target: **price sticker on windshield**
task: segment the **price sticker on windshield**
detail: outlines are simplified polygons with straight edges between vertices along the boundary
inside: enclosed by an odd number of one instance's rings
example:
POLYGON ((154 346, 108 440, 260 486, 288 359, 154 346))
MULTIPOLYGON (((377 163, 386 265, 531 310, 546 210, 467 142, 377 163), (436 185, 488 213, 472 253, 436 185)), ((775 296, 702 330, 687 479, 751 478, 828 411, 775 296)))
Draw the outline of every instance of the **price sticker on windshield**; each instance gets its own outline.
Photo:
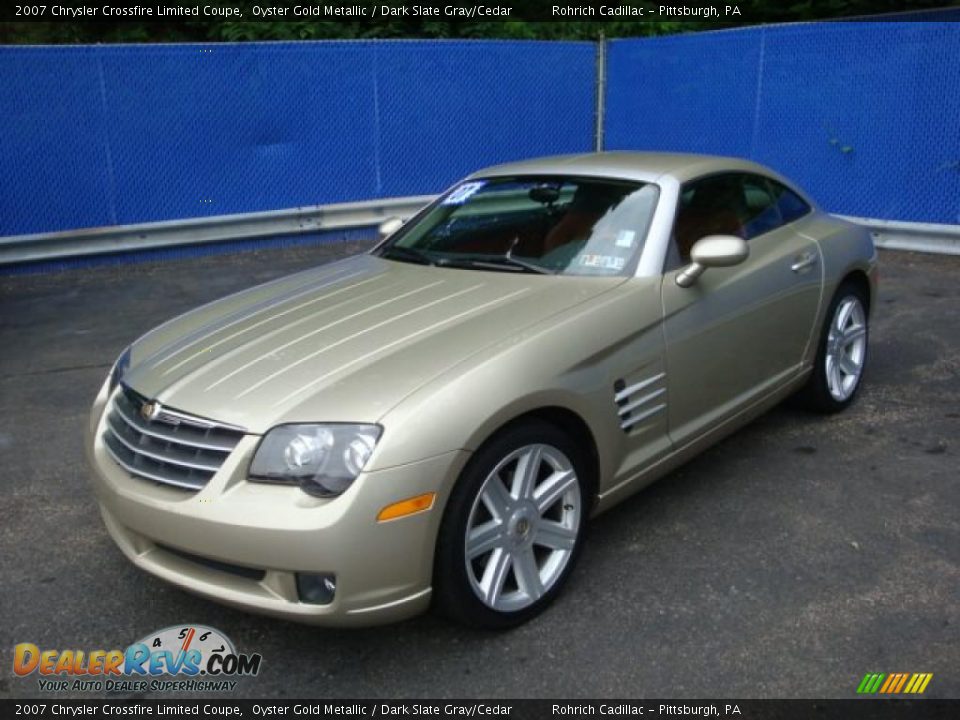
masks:
POLYGON ((461 205, 487 184, 483 181, 477 181, 462 184, 454 190, 442 201, 441 205, 461 205))
POLYGON ((618 271, 623 269, 626 263, 625 259, 621 257, 596 254, 586 254, 580 256, 579 263, 582 267, 605 269, 618 271))

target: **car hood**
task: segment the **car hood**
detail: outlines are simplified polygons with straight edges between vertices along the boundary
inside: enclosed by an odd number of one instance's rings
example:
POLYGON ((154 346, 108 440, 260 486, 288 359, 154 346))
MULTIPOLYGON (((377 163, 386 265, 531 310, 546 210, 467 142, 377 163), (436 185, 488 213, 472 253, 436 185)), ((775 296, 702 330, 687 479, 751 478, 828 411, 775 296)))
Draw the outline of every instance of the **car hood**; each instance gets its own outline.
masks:
POLYGON ((431 267, 385 260, 372 255, 361 255, 273 281, 214 302, 169 321, 138 340, 131 348, 131 364, 122 381, 143 395, 172 408, 262 433, 276 424, 294 422, 376 422, 411 392, 470 355, 497 342, 509 342, 518 332, 621 284, 624 278, 565 277, 431 267))

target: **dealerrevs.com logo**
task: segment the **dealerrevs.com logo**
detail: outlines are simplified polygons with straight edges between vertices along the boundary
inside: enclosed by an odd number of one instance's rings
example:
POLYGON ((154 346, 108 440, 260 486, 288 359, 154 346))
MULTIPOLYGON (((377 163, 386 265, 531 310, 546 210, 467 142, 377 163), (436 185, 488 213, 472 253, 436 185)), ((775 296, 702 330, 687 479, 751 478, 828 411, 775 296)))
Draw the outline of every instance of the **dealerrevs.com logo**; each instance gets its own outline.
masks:
POLYGON ((43 649, 32 643, 18 643, 14 649, 14 673, 21 677, 38 676, 38 689, 47 692, 83 691, 96 692, 145 692, 234 691, 239 678, 255 676, 259 673, 262 655, 238 653, 233 644, 223 633, 211 627, 199 625, 170 626, 151 634, 123 649, 99 650, 59 649, 43 649))

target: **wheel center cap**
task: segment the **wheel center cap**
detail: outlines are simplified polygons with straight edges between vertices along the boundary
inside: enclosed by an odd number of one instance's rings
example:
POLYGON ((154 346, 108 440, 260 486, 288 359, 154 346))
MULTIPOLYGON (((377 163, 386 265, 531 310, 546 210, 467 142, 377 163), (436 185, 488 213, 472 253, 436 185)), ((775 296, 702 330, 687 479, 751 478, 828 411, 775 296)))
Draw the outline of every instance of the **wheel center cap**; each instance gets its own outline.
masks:
POLYGON ((508 525, 509 529, 509 533, 517 543, 522 543, 528 540, 533 534, 537 514, 535 510, 531 507, 524 505, 519 508, 512 514, 508 525))

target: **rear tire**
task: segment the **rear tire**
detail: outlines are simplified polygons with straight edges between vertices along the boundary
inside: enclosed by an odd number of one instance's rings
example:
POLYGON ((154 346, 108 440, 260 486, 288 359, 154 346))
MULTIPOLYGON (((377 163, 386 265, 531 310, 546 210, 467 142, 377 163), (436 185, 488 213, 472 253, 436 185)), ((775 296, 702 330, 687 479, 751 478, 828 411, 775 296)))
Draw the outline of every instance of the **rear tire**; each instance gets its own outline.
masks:
POLYGON ((531 419, 511 426, 494 436, 472 458, 460 476, 447 505, 439 532, 434 578, 434 601, 437 609, 450 618, 467 625, 489 629, 507 629, 526 622, 544 610, 559 593, 573 567, 580 550, 590 503, 586 467, 579 448, 565 433, 552 425, 531 419))
POLYGON ((846 282, 839 287, 826 313, 816 355, 814 368, 806 385, 797 393, 797 399, 801 405, 813 411, 823 413, 835 413, 844 409, 853 402, 861 385, 868 356, 869 332, 868 298, 863 288, 855 283, 846 282))

